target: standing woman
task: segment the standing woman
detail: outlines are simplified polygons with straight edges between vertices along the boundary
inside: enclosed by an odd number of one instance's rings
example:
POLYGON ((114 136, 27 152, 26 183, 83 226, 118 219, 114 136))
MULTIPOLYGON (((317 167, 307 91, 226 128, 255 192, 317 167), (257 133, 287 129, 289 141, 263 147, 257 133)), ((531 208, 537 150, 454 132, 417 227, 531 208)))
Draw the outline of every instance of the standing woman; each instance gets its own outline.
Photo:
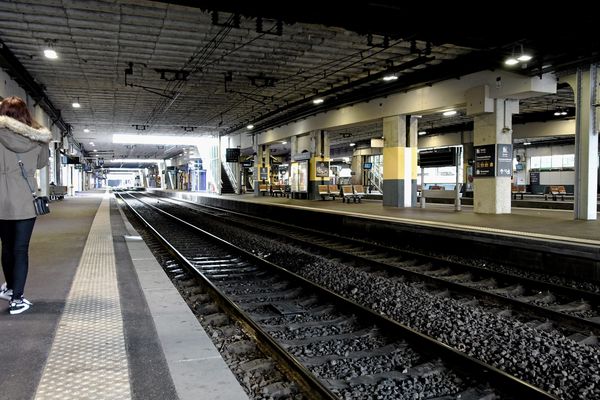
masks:
POLYGON ((26 177, 33 189, 37 191, 37 183, 35 177, 35 170, 47 166, 49 158, 48 144, 52 137, 50 132, 33 120, 25 102, 19 97, 8 97, 0 102, 0 236, 2 247, 1 263, 6 283, 0 289, 0 299, 9 300, 9 314, 19 314, 30 308, 33 304, 23 297, 24 289, 28 271, 28 248, 36 217, 31 191, 21 169, 20 161, 22 161, 26 177))

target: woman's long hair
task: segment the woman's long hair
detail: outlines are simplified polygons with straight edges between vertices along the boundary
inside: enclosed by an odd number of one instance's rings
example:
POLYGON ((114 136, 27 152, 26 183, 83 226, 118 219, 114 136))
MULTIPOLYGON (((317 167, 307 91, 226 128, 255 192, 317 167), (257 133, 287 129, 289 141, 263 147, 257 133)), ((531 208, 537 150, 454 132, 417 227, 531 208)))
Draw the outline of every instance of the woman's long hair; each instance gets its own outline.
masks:
POLYGON ((21 122, 31 127, 38 129, 40 126, 32 117, 26 104, 21 98, 15 96, 11 96, 6 98, 1 101, 0 106, 0 115, 5 115, 21 122))

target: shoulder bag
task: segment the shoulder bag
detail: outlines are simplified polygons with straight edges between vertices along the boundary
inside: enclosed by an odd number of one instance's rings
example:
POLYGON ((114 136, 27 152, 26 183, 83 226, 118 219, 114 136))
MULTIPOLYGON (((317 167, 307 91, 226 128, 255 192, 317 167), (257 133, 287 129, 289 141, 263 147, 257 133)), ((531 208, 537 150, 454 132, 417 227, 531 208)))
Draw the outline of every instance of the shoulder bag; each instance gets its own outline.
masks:
POLYGON ((35 192, 30 184, 26 175, 22 160, 21 159, 20 154, 16 154, 18 155, 18 163, 21 169, 22 175, 26 182, 32 194, 33 198, 33 203, 36 215, 44 215, 50 212, 49 204, 49 200, 47 196, 37 196, 35 192))

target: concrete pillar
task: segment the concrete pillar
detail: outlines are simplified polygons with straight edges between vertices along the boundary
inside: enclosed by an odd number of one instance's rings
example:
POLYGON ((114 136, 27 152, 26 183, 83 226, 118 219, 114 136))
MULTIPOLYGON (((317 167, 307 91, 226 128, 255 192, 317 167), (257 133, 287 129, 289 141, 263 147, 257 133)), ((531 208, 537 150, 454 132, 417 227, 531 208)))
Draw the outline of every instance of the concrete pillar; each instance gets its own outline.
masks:
POLYGON ((270 149, 269 145, 263 145, 255 145, 254 174, 254 183, 255 181, 254 190, 255 196, 260 196, 260 185, 268 185, 270 182, 270 149))
POLYGON ((511 185, 512 163, 512 114, 518 112, 518 100, 493 99, 494 107, 494 112, 474 115, 474 142, 475 154, 474 177, 474 209, 475 213, 492 214, 511 214, 511 185), (506 167, 506 160, 502 166, 502 156, 504 152, 504 159, 510 159, 510 163, 506 167), (485 159, 485 154, 489 155, 489 159, 485 159))
POLYGON ((418 118, 401 115, 383 118, 384 147, 383 152, 383 205, 395 207, 411 207, 416 206, 417 170, 417 142, 418 118))
POLYGON ((596 64, 592 64, 587 72, 579 68, 575 75, 569 76, 566 80, 574 90, 576 109, 575 165, 575 185, 574 218, 582 220, 597 220, 598 166, 598 132, 597 117, 598 97, 597 93, 598 75, 596 64))
POLYGON ((311 156, 309 168, 309 182, 308 193, 309 199, 320 199, 318 192, 318 185, 329 184, 330 180, 330 170, 329 166, 330 162, 330 144, 328 134, 325 130, 311 131, 311 147, 310 145, 311 156))

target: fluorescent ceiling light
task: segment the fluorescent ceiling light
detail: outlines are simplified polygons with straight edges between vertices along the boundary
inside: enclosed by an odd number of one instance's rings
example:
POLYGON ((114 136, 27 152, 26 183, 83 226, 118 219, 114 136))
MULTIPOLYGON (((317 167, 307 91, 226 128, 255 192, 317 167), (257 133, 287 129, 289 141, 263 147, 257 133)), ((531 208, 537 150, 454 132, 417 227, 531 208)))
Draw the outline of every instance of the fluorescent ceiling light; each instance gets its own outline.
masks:
POLYGON ((349 144, 349 146, 353 147, 357 144, 353 142, 349 144))
POLYGON ((92 150, 95 152, 98 152, 98 150, 96 149, 92 150))
POLYGON ((80 108, 81 106, 79 102, 73 102, 72 105, 73 108, 80 108))
POLYGON ((531 145, 531 142, 524 142, 523 145, 528 146, 526 145, 531 145))
POLYGON ((282 141, 281 144, 284 145, 288 143, 286 141, 282 141))
POLYGON ((90 130, 86 128, 84 129, 83 130, 84 133, 89 133, 90 131, 90 130))
POLYGON ((49 59, 57 59, 58 57, 58 55, 55 50, 51 49, 45 49, 44 52, 44 56, 49 59))
POLYGON ((149 135, 127 134, 113 134, 113 143, 128 144, 143 144, 166 145, 195 145, 197 146, 203 143, 208 143, 213 142, 217 139, 206 137, 193 136, 185 135, 187 136, 164 135, 149 135))
POLYGON ((324 99, 322 98, 317 98, 313 100, 313 104, 318 105, 318 104, 322 104, 324 101, 324 99))
POLYGON ((532 58, 532 56, 527 54, 521 54, 518 58, 517 56, 517 60, 521 62, 526 62, 531 60, 532 58))
POLYGON ((105 163, 133 163, 157 163, 163 161, 162 159, 113 159, 111 160, 105 160, 105 163))
POLYGON ((421 136, 426 134, 428 132, 424 131, 419 131, 418 134, 419 135, 421 136))
POLYGON ((254 125, 252 124, 250 124, 245 127, 249 130, 252 130, 254 127, 254 125))
POLYGON ((458 113, 457 112, 456 110, 449 110, 444 112, 443 111, 443 116, 452 116, 458 113))
POLYGON ((518 64, 519 61, 515 58, 513 57, 509 57, 511 58, 506 59, 504 63, 510 66, 518 64))
POLYGON ((92 146, 95 146, 94 142, 90 142, 88 143, 92 146))
POLYGON ((398 79, 399 78, 395 75, 385 75, 383 78, 383 80, 387 82, 392 81, 394 81, 398 79))

